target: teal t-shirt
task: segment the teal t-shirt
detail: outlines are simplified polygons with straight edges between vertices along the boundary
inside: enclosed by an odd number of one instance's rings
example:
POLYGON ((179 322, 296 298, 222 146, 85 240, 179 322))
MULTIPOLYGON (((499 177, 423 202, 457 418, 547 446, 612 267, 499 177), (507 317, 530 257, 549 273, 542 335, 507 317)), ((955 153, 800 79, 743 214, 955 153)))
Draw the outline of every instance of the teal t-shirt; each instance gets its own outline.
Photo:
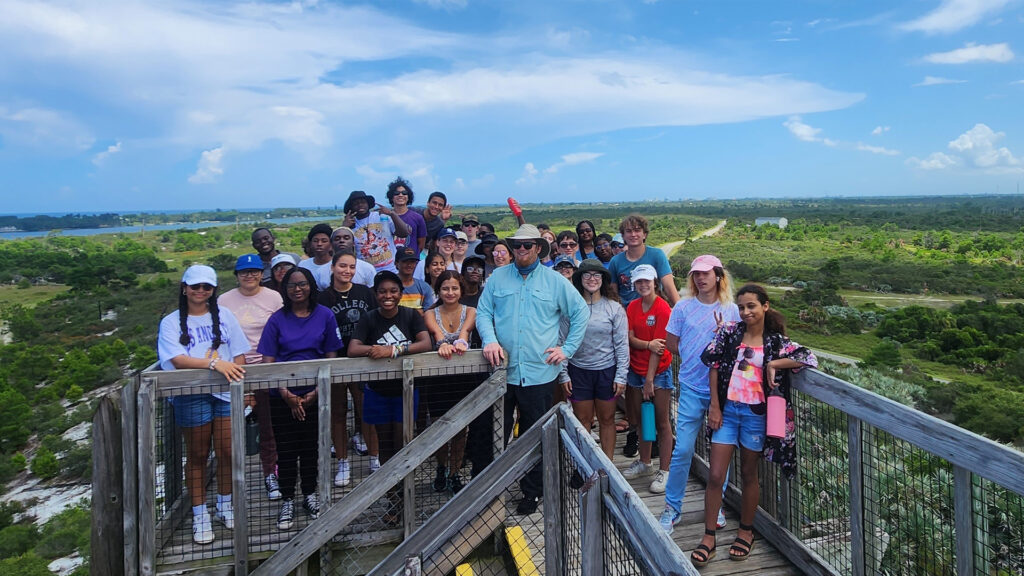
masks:
POLYGON ((624 307, 640 296, 634 291, 631 280, 632 272, 638 265, 647 264, 653 266, 659 279, 672 272, 668 259, 662 250, 656 247, 646 246, 644 254, 637 261, 629 261, 626 257, 626 252, 615 255, 607 266, 612 277, 617 284, 620 301, 624 307))

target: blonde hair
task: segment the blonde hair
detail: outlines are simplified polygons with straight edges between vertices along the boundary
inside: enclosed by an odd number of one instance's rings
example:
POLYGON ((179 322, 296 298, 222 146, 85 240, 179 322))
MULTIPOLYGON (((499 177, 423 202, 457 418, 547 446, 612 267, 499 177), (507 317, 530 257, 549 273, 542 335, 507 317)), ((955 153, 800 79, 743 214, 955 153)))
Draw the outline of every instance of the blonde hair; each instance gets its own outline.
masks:
MULTIPOLYGON (((733 301, 733 286, 731 276, 723 267, 715 267, 713 270, 716 277, 716 291, 717 289, 716 300, 723 305, 727 305, 733 301)), ((697 298, 698 290, 693 279, 692 273, 687 273, 687 297, 697 298)))

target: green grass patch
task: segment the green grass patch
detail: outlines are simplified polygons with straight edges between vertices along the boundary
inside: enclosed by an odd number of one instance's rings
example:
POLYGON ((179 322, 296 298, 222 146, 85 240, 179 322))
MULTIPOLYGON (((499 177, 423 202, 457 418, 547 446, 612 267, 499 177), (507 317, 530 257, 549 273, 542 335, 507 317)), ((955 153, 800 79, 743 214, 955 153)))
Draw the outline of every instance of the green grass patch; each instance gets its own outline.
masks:
POLYGON ((27 288, 19 288, 15 286, 0 286, 0 308, 15 304, 19 304, 25 307, 31 308, 42 302, 48 301, 54 297, 69 290, 68 286, 56 284, 47 285, 33 286, 27 288))

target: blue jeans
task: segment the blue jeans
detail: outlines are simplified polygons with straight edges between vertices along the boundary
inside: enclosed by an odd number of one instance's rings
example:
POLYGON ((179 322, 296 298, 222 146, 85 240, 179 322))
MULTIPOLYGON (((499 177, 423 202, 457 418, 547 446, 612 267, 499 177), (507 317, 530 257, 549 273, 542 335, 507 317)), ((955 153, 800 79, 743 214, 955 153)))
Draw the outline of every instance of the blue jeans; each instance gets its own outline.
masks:
MULTIPOLYGON (((692 460, 695 450, 695 444, 704 427, 704 418, 710 403, 710 393, 702 393, 695 391, 686 384, 680 383, 680 388, 676 428, 676 440, 670 463, 669 477, 666 485, 665 496, 665 504, 679 513, 685 492, 692 460)), ((723 488, 728 485, 728 475, 723 488)))

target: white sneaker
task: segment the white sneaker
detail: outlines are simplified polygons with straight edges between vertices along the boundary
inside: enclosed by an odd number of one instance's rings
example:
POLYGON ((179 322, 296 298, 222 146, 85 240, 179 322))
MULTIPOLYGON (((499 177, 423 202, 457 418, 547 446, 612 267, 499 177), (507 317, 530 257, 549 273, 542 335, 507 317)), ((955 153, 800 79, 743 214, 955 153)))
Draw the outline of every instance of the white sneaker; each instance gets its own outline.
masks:
POLYGON ((202 514, 193 516, 193 539, 196 544, 208 544, 214 541, 215 537, 212 527, 211 517, 205 510, 202 514))
POLYGON ((661 527, 667 534, 671 535, 674 530, 674 526, 681 520, 681 513, 666 505, 666 506, 659 519, 659 523, 661 527))
POLYGON ((660 494, 665 492, 667 481, 669 476, 669 472, 658 469, 654 479, 649 487, 649 491, 653 493, 660 494))
POLYGON ((623 474, 623 477, 627 479, 636 479, 654 474, 654 467, 650 464, 645 464, 637 458, 623 474))
POLYGON ((224 524, 227 529, 233 529, 234 525, 233 506, 232 502, 225 502, 221 503, 218 503, 216 507, 215 518, 224 524))
POLYGON ((720 508, 717 518, 716 523, 716 528, 721 529, 726 528, 727 522, 726 518, 724 514, 724 510, 720 508))
POLYGON ((349 462, 346 458, 338 461, 336 474, 334 478, 334 487, 343 487, 349 485, 351 475, 349 462))
POLYGON ((380 469, 381 465, 379 458, 379 456, 371 456, 369 463, 369 472, 371 473, 375 472, 380 469))
POLYGON ((367 446, 361 433, 357 431, 351 438, 351 444, 353 449, 360 455, 366 455, 368 451, 367 446))

